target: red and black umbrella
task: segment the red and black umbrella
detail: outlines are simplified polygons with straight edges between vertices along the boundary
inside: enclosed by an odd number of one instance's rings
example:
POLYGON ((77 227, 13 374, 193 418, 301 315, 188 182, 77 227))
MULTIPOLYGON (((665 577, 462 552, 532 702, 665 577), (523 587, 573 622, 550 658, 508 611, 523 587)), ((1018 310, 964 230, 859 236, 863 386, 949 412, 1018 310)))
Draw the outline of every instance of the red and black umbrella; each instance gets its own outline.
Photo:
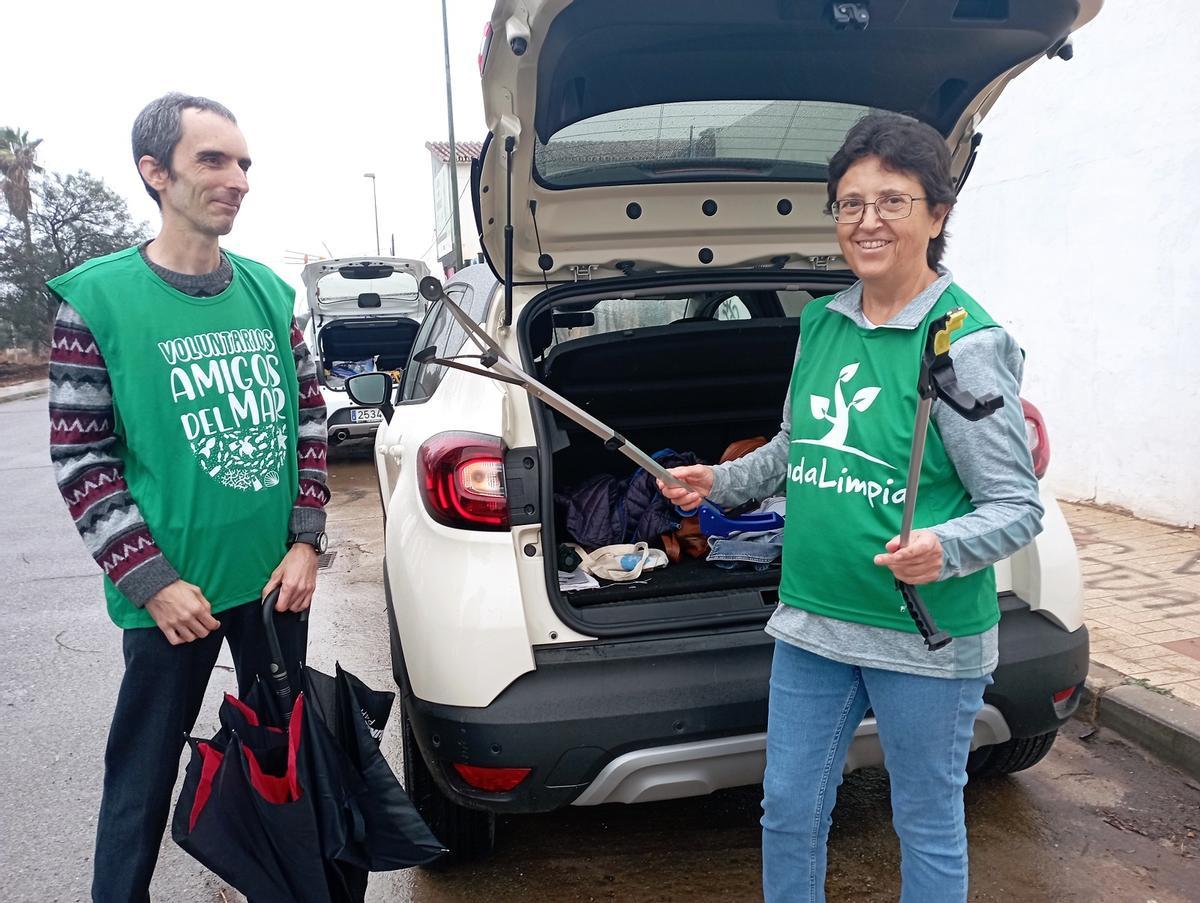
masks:
POLYGON ((172 837, 185 850, 256 903, 295 901, 302 903, 362 903, 368 873, 428 864, 446 851, 421 819, 378 747, 395 698, 393 693, 372 690, 338 665, 333 677, 304 666, 292 681, 286 673, 274 634, 274 593, 264 603, 264 618, 275 664, 265 682, 262 677, 243 701, 227 695, 220 709, 221 730, 210 740, 188 739, 193 751, 172 823, 172 837))

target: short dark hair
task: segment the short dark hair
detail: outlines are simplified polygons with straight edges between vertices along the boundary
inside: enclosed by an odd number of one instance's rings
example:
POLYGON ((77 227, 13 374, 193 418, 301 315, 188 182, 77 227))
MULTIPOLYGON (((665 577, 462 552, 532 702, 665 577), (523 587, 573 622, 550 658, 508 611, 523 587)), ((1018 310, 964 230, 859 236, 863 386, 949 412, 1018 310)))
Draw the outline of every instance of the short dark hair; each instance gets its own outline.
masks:
MULTIPOLYGON (((182 113, 186 108, 213 112, 236 124, 236 118, 225 106, 207 98, 171 92, 152 101, 137 115, 132 130, 132 148, 135 165, 145 156, 150 156, 166 169, 168 175, 173 176, 172 163, 173 154, 182 134, 182 113)), ((144 187, 152 199, 161 207, 161 202, 158 192, 143 180, 144 187)))
POLYGON ((842 145, 829 161, 827 182, 828 200, 825 210, 828 214, 837 197, 838 183, 853 164, 866 157, 878 157, 886 169, 915 177, 921 184, 926 201, 930 206, 943 205, 949 208, 940 234, 928 242, 927 263, 935 271, 945 251, 947 235, 945 227, 956 200, 955 185, 951 170, 951 156, 945 140, 934 128, 911 117, 897 113, 880 111, 868 114, 850 129, 842 145))

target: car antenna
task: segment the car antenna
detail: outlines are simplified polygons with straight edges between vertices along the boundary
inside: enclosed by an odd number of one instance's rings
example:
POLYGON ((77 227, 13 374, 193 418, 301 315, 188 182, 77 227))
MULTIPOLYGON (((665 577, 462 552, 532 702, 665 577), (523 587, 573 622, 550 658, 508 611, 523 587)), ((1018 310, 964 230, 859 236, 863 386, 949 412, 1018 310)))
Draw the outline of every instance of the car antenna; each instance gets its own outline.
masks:
POLYGON ((505 138, 506 170, 507 189, 506 206, 506 223, 504 231, 504 317, 502 325, 507 326, 511 325, 512 317, 512 291, 513 283, 512 278, 513 256, 512 193, 512 156, 516 142, 515 137, 510 135, 505 138))
POLYGON ((551 258, 543 252, 540 240, 540 234, 536 217, 537 201, 532 199, 528 201, 535 232, 535 238, 539 252, 538 265, 542 272, 545 289, 549 290, 547 272, 553 265, 551 258))

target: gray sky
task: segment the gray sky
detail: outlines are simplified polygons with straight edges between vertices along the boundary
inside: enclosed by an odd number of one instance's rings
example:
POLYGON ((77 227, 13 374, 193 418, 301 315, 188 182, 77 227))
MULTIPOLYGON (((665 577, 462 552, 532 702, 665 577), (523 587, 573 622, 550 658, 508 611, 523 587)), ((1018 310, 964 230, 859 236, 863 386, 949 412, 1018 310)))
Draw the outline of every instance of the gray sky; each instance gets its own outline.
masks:
MULTIPOLYGON (((133 119, 148 100, 172 89, 208 96, 228 106, 238 118, 253 157, 249 194, 225 246, 264 262, 299 287, 299 267, 284 264, 285 250, 324 253, 323 242, 338 256, 375 252, 370 170, 377 174, 381 245, 385 254, 394 232, 397 256, 417 257, 428 251, 433 239, 431 168, 424 142, 448 138, 440 0, 297 2, 132 3, 126 0, 56 2, 7 4, 4 14, 7 75, 0 90, 0 124, 25 129, 44 140, 38 159, 48 170, 90 170, 128 200, 132 214, 158 228, 157 208, 142 188, 132 160, 129 135, 133 119)), ((485 135, 476 53, 494 0, 448 0, 456 139, 478 141, 485 135)))

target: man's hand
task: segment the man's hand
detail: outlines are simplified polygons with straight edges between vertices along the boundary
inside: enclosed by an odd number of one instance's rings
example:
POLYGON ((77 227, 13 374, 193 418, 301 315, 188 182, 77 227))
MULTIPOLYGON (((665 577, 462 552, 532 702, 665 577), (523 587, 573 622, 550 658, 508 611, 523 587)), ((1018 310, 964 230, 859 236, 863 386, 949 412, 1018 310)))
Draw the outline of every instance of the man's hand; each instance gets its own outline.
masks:
POLYGON ((277 587, 281 590, 275 608, 277 612, 291 611, 296 612, 304 611, 310 607, 316 583, 318 556, 314 547, 306 543, 295 543, 274 571, 262 591, 263 599, 277 587))
POLYGON ((693 511, 711 493, 713 485, 713 468, 707 465, 691 465, 669 468, 668 472, 690 488, 686 489, 667 485, 661 480, 656 480, 659 491, 672 503, 684 511, 693 511))
POLYGON ((182 580, 177 580, 161 590, 147 602, 145 608, 169 642, 173 645, 179 645, 203 638, 220 628, 220 623, 211 615, 211 606, 198 587, 182 580))
POLYGON ((875 555, 874 564, 888 567, 896 578, 911 585, 920 585, 935 582, 940 574, 943 556, 940 541, 932 530, 915 530, 910 535, 909 544, 901 550, 899 536, 895 537, 886 544, 887 554, 875 555))

